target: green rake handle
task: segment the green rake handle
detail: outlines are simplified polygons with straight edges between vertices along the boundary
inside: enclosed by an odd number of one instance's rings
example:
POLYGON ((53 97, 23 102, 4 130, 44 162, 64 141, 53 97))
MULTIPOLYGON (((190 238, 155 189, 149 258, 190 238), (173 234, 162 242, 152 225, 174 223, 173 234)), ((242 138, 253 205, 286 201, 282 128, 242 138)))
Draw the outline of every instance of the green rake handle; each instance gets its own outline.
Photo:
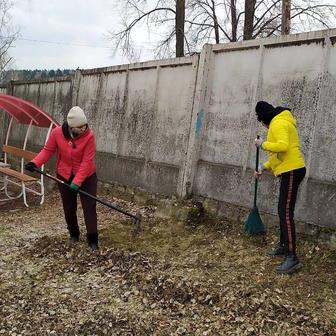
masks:
MULTIPOLYGON (((254 207, 258 206, 257 205, 257 196, 258 182, 258 178, 255 178, 255 182, 254 199, 254 207)), ((258 147, 256 147, 256 166, 255 171, 258 171, 259 163, 259 158, 260 148, 258 147)), ((257 139, 260 139, 260 135, 257 135, 257 139)))

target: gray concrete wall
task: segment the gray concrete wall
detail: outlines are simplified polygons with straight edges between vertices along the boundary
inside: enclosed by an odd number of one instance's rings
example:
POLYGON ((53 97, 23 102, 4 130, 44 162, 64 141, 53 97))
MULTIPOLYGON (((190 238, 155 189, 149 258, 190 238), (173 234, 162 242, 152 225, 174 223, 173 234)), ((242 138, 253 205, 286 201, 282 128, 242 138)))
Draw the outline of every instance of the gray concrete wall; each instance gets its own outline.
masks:
MULTIPOLYGON (((32 101, 53 115, 59 122, 63 121, 71 105, 80 105, 86 112, 91 126, 97 137, 97 166, 100 179, 144 188, 150 191, 183 197, 190 193, 245 207, 251 207, 253 192, 253 174, 255 158, 255 149, 253 141, 257 133, 265 136, 265 132, 256 121, 254 106, 259 99, 267 100, 273 104, 289 106, 298 120, 303 152, 306 158, 308 172, 299 197, 297 209, 297 218, 302 221, 328 227, 335 227, 334 217, 336 205, 336 166, 333 159, 335 150, 336 98, 336 29, 275 38, 216 45, 205 45, 200 55, 189 57, 77 71, 74 77, 54 81, 21 83, 15 82, 12 89, 13 94, 32 101)), ((267 173, 260 184, 259 195, 259 209, 272 214, 276 213, 279 181, 267 173)), ((35 129, 32 135, 32 145, 41 146, 43 136, 35 129)), ((18 128, 15 138, 19 141, 23 131, 18 128)))
MULTIPOLYGON (((297 209, 297 218, 306 222, 335 228, 336 187, 335 182, 336 165, 333 158, 336 149, 335 134, 335 104, 336 84, 335 80, 336 58, 335 38, 336 30, 332 30, 240 43, 212 46, 207 66, 211 69, 207 82, 207 97, 204 108, 205 113, 201 138, 196 148, 198 159, 195 169, 195 177, 193 181, 193 190, 195 194, 247 207, 251 205, 253 194, 253 181, 252 174, 255 163, 255 151, 253 140, 258 132, 265 137, 266 131, 260 128, 255 117, 254 106, 259 99, 266 100, 273 104, 291 107, 298 122, 303 151, 305 155, 308 172, 302 187, 297 209)), ((268 174, 260 183, 259 196, 259 209, 276 214, 279 181, 268 174)))
POLYGON ((100 178, 106 181, 116 181, 128 185, 141 187, 155 192, 159 192, 170 195, 178 193, 178 187, 182 178, 186 155, 193 105, 193 97, 197 75, 198 56, 156 61, 100 69, 84 70, 77 74, 75 86, 77 90, 73 103, 83 107, 87 113, 90 124, 97 137, 97 157, 98 171, 100 178))

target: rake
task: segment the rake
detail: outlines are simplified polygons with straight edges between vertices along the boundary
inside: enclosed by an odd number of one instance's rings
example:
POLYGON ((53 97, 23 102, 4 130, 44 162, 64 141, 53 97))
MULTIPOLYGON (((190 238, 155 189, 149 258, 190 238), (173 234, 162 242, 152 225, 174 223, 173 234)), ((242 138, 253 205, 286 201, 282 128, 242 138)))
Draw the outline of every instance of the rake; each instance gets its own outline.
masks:
MULTIPOLYGON (((257 203, 258 178, 255 178, 254 198, 253 207, 248 217, 245 222, 245 231, 248 233, 252 235, 261 235, 266 233, 266 231, 264 223, 263 223, 258 210, 257 203)), ((259 161, 259 154, 260 150, 258 146, 256 149, 256 169, 254 170, 258 171, 259 161)), ((257 138, 259 139, 260 137, 258 134, 257 138)))
MULTIPOLYGON (((133 232, 136 236, 141 230, 141 219, 140 214, 135 215, 128 212, 116 206, 98 198, 95 196, 90 194, 79 188, 77 192, 90 198, 95 200, 95 201, 104 205, 133 219, 133 232)), ((67 186, 69 188, 71 188, 69 184, 60 179, 36 168, 34 168, 34 171, 51 179, 57 182, 67 186)))

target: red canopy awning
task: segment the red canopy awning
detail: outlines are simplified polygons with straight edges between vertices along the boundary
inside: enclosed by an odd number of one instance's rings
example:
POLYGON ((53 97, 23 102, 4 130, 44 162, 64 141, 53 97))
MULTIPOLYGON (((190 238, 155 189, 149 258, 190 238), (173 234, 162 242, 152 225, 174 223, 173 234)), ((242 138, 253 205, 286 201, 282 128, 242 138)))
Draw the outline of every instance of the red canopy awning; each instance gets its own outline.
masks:
POLYGON ((18 123, 23 124, 28 124, 32 121, 34 126, 49 128, 51 124, 57 126, 60 124, 52 118, 49 114, 37 106, 30 102, 17 97, 4 94, 0 94, 0 107, 12 116, 18 123))

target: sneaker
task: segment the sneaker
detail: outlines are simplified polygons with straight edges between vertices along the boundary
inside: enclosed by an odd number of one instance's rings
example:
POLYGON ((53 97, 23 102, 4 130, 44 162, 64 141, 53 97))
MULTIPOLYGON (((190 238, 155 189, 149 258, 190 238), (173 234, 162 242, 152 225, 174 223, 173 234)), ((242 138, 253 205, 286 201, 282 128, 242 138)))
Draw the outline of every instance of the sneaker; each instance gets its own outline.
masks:
POLYGON ((287 255, 284 260, 283 263, 276 268, 276 271, 281 274, 288 274, 292 273, 300 268, 301 268, 301 263, 300 265, 299 261, 295 255, 287 255))
POLYGON ((267 252, 267 255, 273 257, 284 257, 285 255, 285 250, 284 246, 280 245, 278 245, 278 246, 271 250, 267 252))

